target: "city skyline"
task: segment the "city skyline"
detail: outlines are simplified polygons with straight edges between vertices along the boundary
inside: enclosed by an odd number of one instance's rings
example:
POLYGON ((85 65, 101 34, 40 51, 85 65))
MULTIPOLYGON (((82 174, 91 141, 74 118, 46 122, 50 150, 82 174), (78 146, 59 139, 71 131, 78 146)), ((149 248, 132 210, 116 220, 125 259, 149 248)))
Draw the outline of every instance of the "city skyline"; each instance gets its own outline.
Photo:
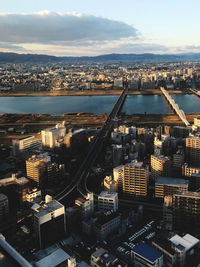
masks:
POLYGON ((190 53, 200 52, 199 38, 197 34, 199 26, 198 12, 200 4, 197 0, 192 0, 189 6, 187 1, 174 1, 170 0, 164 3, 156 0, 152 1, 133 1, 127 0, 124 2, 110 0, 108 4, 105 0, 95 3, 89 0, 85 1, 75 1, 71 2, 59 0, 57 2, 45 0, 39 3, 32 1, 27 2, 23 0, 16 2, 10 0, 2 4, 0 15, 0 52, 34 53, 55 55, 60 56, 82 56, 84 55, 93 56, 101 54, 118 53, 157 53, 161 54, 176 53, 190 53))

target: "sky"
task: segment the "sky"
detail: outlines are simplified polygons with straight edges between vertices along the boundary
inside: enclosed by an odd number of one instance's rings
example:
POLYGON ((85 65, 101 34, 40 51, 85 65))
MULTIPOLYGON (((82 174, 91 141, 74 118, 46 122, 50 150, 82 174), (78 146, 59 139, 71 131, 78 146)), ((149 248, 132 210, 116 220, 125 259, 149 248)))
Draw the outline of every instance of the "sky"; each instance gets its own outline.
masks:
POLYGON ((7 0, 1 2, 0 11, 0 52, 6 52, 29 53, 46 54, 60 56, 93 56, 102 54, 117 53, 155 53, 163 54, 196 52, 200 52, 200 15, 199 17, 200 4, 200 0, 89 0, 7 0))

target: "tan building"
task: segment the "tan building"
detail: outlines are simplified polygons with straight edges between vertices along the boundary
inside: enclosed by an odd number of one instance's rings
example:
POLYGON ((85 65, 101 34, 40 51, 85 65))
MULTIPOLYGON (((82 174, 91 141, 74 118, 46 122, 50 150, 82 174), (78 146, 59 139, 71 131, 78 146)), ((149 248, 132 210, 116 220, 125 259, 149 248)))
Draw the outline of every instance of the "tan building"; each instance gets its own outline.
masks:
POLYGON ((154 155, 151 155, 151 177, 154 179, 161 176, 170 176, 171 172, 171 160, 169 158, 162 155, 157 155, 159 156, 154 155))
POLYGON ((122 184, 123 184, 123 192, 128 194, 132 194, 138 196, 147 196, 147 189, 148 185, 149 171, 148 166, 144 166, 143 162, 138 162, 137 160, 133 160, 132 162, 125 165, 124 168, 124 172, 122 184))
POLYGON ((188 162, 195 166, 200 166, 200 137, 194 136, 190 136, 186 138, 186 154, 187 162, 188 162))
POLYGON ((119 166, 114 168, 113 171, 113 178, 116 183, 117 183, 118 189, 121 189, 122 188, 122 184, 124 175, 124 166, 122 165, 119 166))
POLYGON ((46 157, 33 155, 33 156, 26 161, 26 168, 27 178, 28 178, 36 182, 39 187, 40 187, 43 185, 44 179, 44 175, 46 171, 46 167, 47 159, 46 157))
POLYGON ((166 196, 173 196, 173 192, 174 193, 177 191, 187 192, 188 190, 188 181, 183 179, 167 177, 160 177, 156 179, 155 184, 155 197, 158 198, 163 198, 166 196))

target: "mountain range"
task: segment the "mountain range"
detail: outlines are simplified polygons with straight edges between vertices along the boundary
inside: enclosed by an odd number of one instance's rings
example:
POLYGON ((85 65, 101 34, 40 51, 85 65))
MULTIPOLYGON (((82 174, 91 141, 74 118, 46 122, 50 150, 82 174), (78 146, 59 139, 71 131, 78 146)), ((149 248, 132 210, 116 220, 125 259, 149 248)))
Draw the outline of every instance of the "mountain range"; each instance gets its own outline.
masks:
POLYGON ((200 60, 200 53, 196 53, 174 54, 163 54, 165 55, 148 53, 140 54, 110 54, 95 56, 84 56, 78 57, 70 56, 60 57, 47 55, 37 54, 22 54, 12 53, 0 52, 0 63, 45 63, 68 62, 166 62, 189 61, 193 61, 200 60))

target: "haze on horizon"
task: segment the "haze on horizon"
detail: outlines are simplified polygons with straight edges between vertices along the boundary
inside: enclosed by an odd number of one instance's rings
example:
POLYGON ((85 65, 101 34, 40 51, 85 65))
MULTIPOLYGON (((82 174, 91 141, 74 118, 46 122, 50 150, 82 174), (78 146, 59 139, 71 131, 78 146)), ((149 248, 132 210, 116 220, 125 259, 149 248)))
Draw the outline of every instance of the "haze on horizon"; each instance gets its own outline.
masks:
POLYGON ((159 53, 159 54, 200 52, 200 34, 199 36, 200 23, 199 16, 200 4, 200 0, 191 0, 188 4, 188 0, 169 0, 165 1, 155 0, 106 0, 97 1, 87 0, 83 1, 79 0, 70 1, 66 0, 59 0, 55 1, 51 0, 17 0, 8 0, 1 3, 0 22, 0 52, 35 53, 62 56, 92 56, 111 53, 159 53))

